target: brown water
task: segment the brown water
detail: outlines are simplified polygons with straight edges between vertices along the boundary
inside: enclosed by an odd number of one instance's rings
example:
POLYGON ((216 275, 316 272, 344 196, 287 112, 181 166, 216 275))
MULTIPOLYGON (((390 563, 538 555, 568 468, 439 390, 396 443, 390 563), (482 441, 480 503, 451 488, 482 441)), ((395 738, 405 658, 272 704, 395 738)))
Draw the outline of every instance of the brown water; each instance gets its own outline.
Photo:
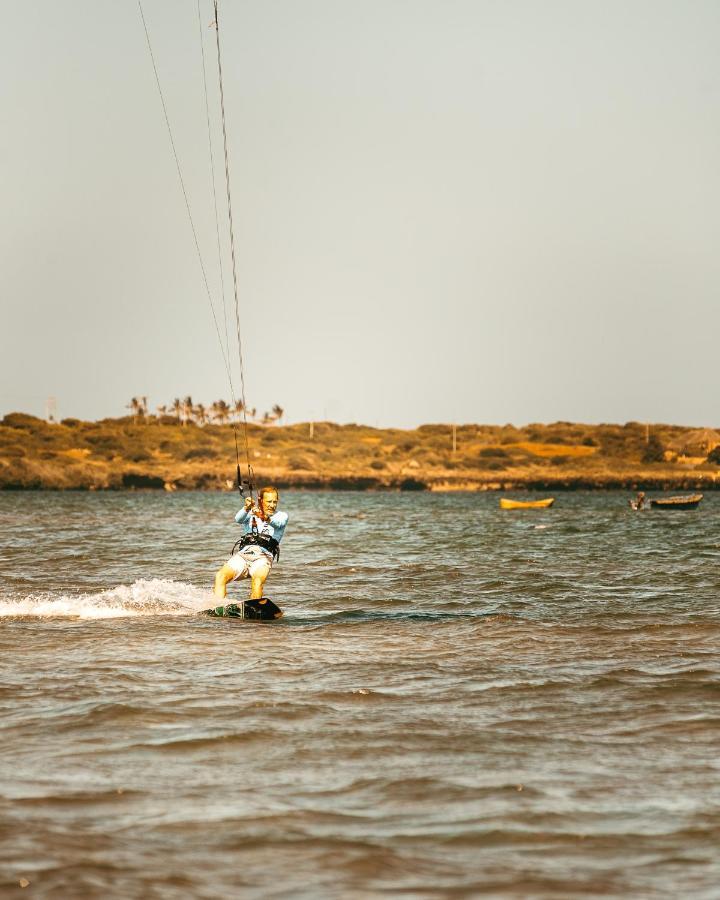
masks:
POLYGON ((233 540, 235 501, 230 495, 0 494, 0 895, 11 897, 372 897, 392 894, 410 898, 720 897, 720 660, 720 497, 708 496, 697 512, 631 514, 621 493, 561 495, 550 511, 501 512, 495 495, 396 495, 287 493, 280 500, 292 516, 269 594, 287 611, 283 621, 267 625, 201 618, 193 612, 211 604, 207 585, 233 540))

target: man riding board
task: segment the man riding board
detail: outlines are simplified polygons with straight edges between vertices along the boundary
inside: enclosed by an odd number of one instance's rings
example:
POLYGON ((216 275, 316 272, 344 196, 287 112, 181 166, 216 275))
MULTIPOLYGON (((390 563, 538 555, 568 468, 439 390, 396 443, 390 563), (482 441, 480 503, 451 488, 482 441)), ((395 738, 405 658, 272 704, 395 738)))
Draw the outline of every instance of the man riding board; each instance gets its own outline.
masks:
POLYGON ((630 504, 632 509, 636 511, 643 510, 649 508, 645 493, 641 491, 639 491, 635 500, 630 499, 630 504))
POLYGON ((235 521, 243 527, 244 535, 235 545, 233 555, 215 575, 214 593, 216 597, 223 599, 227 597, 227 583, 238 579, 250 578, 251 584, 250 600, 265 604, 263 597, 263 588, 274 561, 279 555, 279 547, 289 518, 288 514, 277 510, 279 495, 276 488, 269 486, 259 491, 257 506, 251 497, 246 498, 244 506, 235 516, 235 521))

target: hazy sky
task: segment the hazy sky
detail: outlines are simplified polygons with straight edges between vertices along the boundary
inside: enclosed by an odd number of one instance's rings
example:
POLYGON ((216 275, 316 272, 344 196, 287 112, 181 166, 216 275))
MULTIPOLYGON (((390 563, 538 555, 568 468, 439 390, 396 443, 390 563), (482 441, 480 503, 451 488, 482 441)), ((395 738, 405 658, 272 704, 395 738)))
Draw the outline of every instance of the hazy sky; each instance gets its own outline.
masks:
MULTIPOLYGON (((496 422, 644 420, 716 425, 720 302, 720 4, 715 0, 457 0, 222 0, 220 9, 248 400, 262 410, 279 402, 291 421, 319 418, 402 426, 434 421, 496 422)), ((197 402, 231 397, 176 174, 137 5, 133 0, 3 0, 0 12, 0 413, 20 409, 42 415, 47 395, 57 396, 60 416, 120 416, 131 395, 148 394, 151 407, 190 393, 197 402)), ((196 0, 142 0, 216 306, 220 300, 196 0)), ((222 185, 211 3, 201 0, 219 189, 222 185)))

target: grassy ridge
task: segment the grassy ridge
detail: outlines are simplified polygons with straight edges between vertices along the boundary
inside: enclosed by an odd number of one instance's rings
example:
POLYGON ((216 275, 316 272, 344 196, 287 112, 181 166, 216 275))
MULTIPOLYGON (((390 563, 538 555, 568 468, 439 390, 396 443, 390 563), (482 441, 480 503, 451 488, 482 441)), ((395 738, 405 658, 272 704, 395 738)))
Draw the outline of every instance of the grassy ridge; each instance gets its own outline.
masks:
MULTIPOLYGON (((560 422, 549 425, 534 424, 525 426, 458 425, 456 432, 457 450, 453 451, 451 425, 426 425, 414 430, 383 429, 323 422, 310 425, 250 426, 251 461, 258 481, 306 488, 462 490, 532 488, 547 490, 578 487, 660 487, 684 489, 720 487, 720 466, 707 460, 715 434, 677 426, 652 425, 649 432, 641 423, 586 425, 560 422)), ((55 425, 22 413, 11 413, 0 422, 0 489, 231 489, 235 471, 233 426, 181 424, 173 417, 121 418, 90 422, 68 419, 55 425)))

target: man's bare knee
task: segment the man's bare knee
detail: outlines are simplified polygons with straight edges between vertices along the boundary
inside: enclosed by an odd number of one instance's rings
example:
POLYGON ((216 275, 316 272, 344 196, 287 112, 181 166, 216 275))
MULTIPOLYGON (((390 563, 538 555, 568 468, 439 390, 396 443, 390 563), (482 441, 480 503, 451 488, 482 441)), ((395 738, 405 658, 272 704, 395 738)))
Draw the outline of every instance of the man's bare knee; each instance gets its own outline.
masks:
POLYGON ((232 581, 236 574, 228 565, 224 566, 216 573, 214 585, 214 591, 215 595, 225 599, 227 594, 226 589, 227 584, 232 581))
POLYGON ((251 599, 260 599, 262 596, 264 584, 269 574, 270 568, 262 568, 262 569, 254 574, 251 578, 251 599))

